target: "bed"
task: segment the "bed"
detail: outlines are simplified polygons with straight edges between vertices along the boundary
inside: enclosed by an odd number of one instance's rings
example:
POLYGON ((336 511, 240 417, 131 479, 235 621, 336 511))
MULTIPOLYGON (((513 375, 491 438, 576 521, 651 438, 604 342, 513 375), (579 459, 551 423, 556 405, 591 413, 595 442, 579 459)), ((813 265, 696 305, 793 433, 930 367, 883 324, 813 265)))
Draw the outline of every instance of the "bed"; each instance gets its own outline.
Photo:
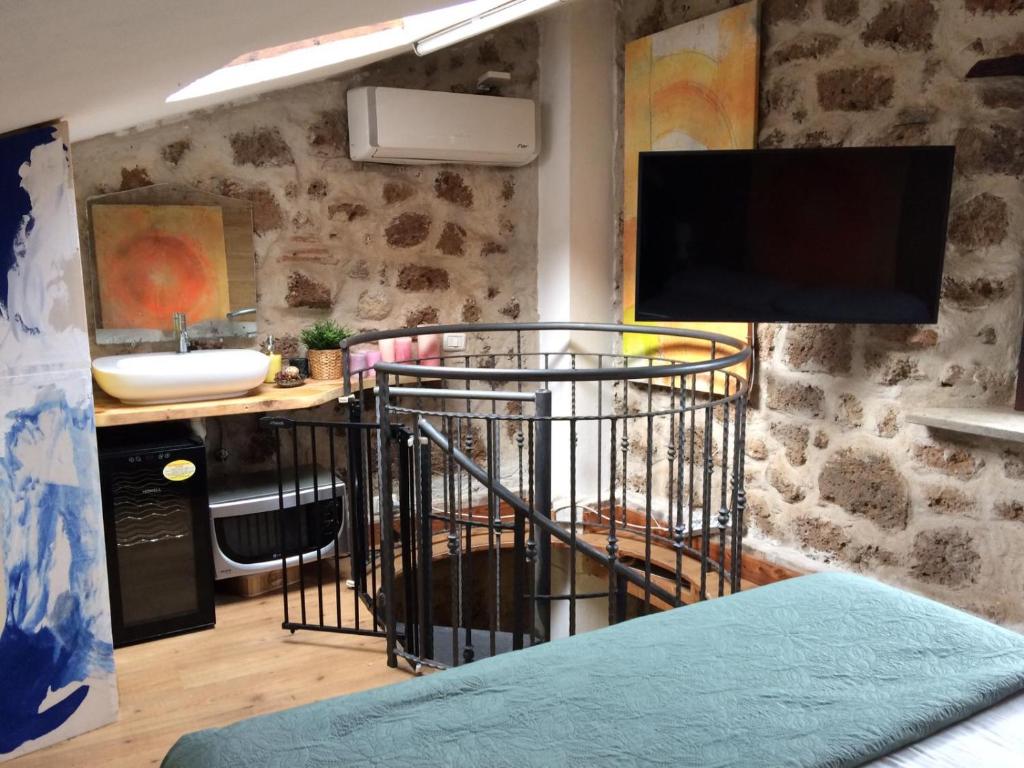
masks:
POLYGON ((1007 733, 1023 731, 1024 637, 937 603, 851 574, 815 574, 647 617, 394 685, 317 703, 182 737, 166 756, 163 768, 374 766, 556 766, 655 765, 712 768, 743 766, 858 766, 881 758, 878 767, 958 764, 919 762, 912 749, 949 738, 950 727, 984 729, 985 711, 1002 702, 1012 723, 1007 733))

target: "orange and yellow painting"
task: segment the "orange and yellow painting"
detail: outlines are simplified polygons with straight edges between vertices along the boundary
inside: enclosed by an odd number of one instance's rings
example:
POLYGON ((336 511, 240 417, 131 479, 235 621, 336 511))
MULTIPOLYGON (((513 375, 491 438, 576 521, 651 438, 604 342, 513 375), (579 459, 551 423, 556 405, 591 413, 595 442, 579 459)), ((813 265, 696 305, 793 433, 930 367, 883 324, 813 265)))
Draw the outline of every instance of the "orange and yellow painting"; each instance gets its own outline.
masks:
POLYGON ((98 278, 101 327, 107 328, 171 330, 174 312, 185 312, 189 324, 224 318, 229 309, 227 262, 222 211, 216 206, 172 205, 97 205, 92 208, 93 239, 98 278))
MULTIPOLYGON (((749 341, 752 327, 745 323, 638 323, 635 319, 636 236, 639 152, 656 150, 747 149, 755 147, 757 114, 759 22, 758 2, 751 2, 629 42, 625 50, 624 161, 623 312, 625 324, 666 325, 720 333, 749 341)), ((687 344, 672 337, 625 334, 624 353, 632 355, 653 355, 679 360, 706 360, 709 348, 704 344, 687 344)), ((699 184, 701 179, 680 180, 680 183, 699 184)))

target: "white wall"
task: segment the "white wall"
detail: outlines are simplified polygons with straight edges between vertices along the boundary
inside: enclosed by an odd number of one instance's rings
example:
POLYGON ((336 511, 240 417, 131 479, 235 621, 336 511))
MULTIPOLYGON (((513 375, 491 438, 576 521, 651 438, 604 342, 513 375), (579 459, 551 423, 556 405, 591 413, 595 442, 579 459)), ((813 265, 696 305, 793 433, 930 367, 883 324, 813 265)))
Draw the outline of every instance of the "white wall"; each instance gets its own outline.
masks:
MULTIPOLYGON (((614 237, 616 206, 613 197, 614 127, 614 10, 612 0, 579 0, 544 16, 541 25, 541 85, 542 149, 538 171, 538 311, 540 321, 614 322, 614 237)), ((540 337, 543 351, 612 352, 612 337, 607 334, 549 332, 540 337)), ((581 421, 578 431, 577 479, 579 500, 594 498, 597 466, 585 453, 598 444, 597 426, 581 421)), ((558 449, 568 445, 568 424, 556 424, 553 430, 553 499, 564 502, 568 496, 568 451, 558 449)), ((598 394, 595 384, 578 384, 576 390, 577 413, 596 413, 598 394)), ((552 384, 555 414, 570 412, 571 388, 565 384, 552 384)), ((569 367, 569 358, 552 358, 551 367, 569 367)), ((604 399, 610 398, 610 387, 604 386, 604 399)))

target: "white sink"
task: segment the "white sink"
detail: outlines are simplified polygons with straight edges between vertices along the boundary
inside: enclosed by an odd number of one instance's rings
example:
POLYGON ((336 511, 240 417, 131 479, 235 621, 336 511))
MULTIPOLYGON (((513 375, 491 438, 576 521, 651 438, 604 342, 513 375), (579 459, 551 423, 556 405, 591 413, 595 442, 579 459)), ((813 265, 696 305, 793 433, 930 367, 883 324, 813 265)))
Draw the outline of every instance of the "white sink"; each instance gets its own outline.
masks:
POLYGON ((253 350, 207 350, 183 354, 171 353, 154 353, 101 357, 92 362, 94 379, 105 392, 127 404, 158 404, 220 399, 241 396, 260 385, 265 379, 269 365, 269 357, 253 350))

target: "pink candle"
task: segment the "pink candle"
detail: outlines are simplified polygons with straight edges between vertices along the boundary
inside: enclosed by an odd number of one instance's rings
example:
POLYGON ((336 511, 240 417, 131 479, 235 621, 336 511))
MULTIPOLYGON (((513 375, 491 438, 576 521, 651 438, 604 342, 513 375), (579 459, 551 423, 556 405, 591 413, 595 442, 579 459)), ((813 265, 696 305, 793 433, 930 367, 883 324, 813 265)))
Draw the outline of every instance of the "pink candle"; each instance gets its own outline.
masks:
POLYGON ((350 373, 354 374, 366 370, 367 366, 367 356, 365 352, 352 351, 350 354, 350 373))
POLYGON ((381 339, 378 344, 381 361, 387 363, 396 361, 396 339, 381 339))
POLYGON ((366 367, 370 375, 375 375, 374 367, 381 359, 381 354, 379 350, 375 348, 365 350, 366 367))
POLYGON ((394 340, 394 354, 396 362, 407 362, 412 360, 412 337, 399 337, 394 340))
POLYGON ((425 365, 435 366, 440 364, 441 334, 422 334, 418 336, 418 355, 420 364, 425 365))

